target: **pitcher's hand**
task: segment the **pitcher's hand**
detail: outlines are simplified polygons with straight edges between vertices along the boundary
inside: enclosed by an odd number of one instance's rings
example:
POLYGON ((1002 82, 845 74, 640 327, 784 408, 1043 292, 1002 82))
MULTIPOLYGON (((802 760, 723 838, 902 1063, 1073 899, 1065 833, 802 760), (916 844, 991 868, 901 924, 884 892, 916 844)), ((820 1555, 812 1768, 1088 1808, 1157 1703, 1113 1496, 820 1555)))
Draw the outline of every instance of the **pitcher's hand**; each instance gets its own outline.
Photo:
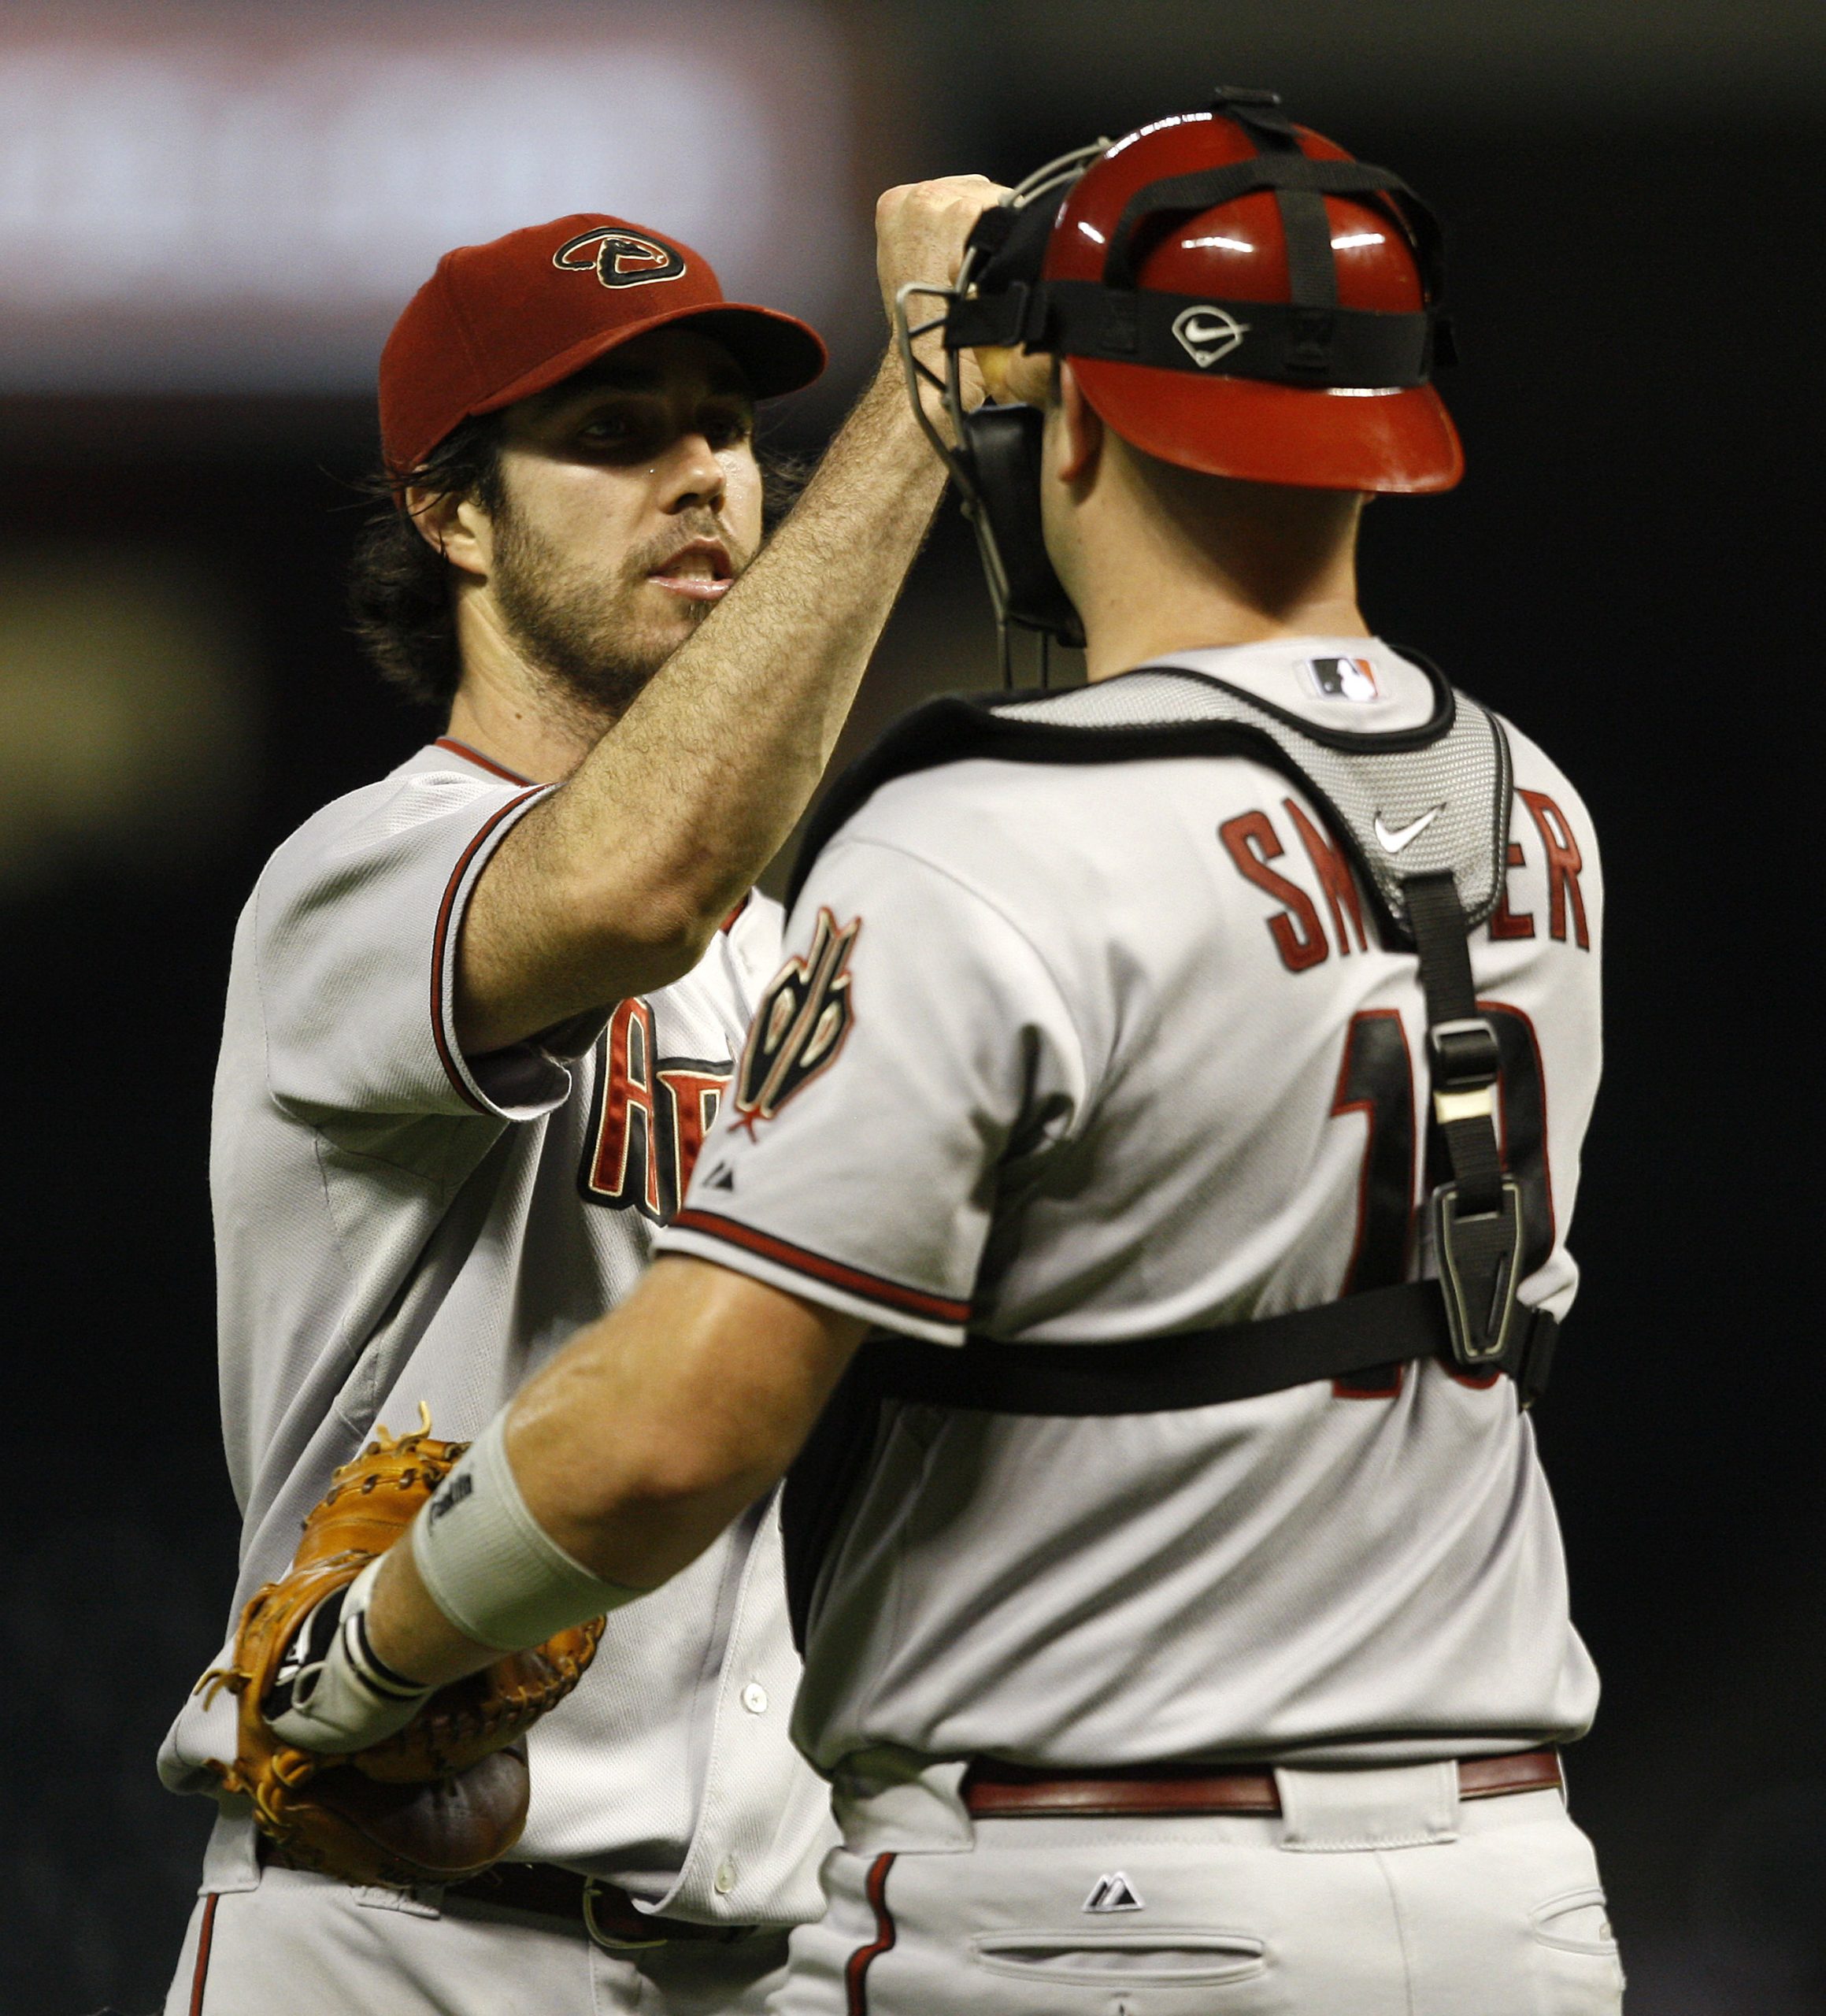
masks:
MULTIPOLYGON (((891 325, 899 288, 913 281, 950 287, 955 284, 969 234, 980 213, 1000 200, 1007 191, 981 176, 967 175, 899 186, 887 191, 877 202, 876 218, 878 275, 891 325)), ((985 395, 982 379, 971 354, 963 355, 961 385, 966 410, 981 403, 985 395)), ((946 363, 936 332, 915 345, 922 360, 943 376, 946 363)), ((909 302, 910 319, 916 323, 937 309, 941 303, 916 296, 909 302)), ((942 402, 929 387, 921 391, 929 413, 942 421, 942 402)))

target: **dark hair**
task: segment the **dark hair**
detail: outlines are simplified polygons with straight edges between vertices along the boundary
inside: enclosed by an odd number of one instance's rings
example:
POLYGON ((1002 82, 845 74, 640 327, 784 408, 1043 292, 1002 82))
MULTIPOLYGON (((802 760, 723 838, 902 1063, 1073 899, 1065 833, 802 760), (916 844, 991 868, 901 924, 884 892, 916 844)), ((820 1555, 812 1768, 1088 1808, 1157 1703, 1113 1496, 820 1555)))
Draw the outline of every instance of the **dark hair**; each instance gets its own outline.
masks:
MULTIPOLYGON (((461 677, 447 560, 424 536, 399 503, 393 479, 383 471, 365 486, 376 506, 360 531, 351 561, 349 602, 354 632, 383 678, 413 701, 447 708, 461 677)), ((492 513, 498 511, 504 498, 501 459, 502 415, 495 413, 465 420, 413 470, 409 482, 435 495, 473 498, 492 513)), ((810 460, 757 443, 756 450, 763 480, 763 535, 771 534, 796 501, 812 471, 810 460)))
MULTIPOLYGON (((413 700, 446 707, 458 687, 460 671, 447 561, 406 510, 391 476, 383 469, 363 486, 376 505, 358 534, 351 562, 349 603, 354 632, 383 677, 413 700)), ((437 497, 472 498, 494 512, 503 495, 501 471, 502 416, 494 413, 465 419, 414 469, 410 480, 437 497)))

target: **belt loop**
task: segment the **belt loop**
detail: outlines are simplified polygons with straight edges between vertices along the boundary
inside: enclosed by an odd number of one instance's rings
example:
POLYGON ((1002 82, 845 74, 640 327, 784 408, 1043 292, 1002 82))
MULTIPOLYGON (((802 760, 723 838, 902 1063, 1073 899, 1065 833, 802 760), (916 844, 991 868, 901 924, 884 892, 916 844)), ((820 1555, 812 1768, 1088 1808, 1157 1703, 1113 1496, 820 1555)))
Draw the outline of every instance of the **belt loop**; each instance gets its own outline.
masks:
POLYGON ((1456 1762, 1447 1761, 1415 1766, 1333 1770, 1275 1768, 1283 1818, 1281 1848, 1294 1852, 1339 1852, 1417 1847, 1454 1841, 1459 1832, 1459 1790, 1456 1762))

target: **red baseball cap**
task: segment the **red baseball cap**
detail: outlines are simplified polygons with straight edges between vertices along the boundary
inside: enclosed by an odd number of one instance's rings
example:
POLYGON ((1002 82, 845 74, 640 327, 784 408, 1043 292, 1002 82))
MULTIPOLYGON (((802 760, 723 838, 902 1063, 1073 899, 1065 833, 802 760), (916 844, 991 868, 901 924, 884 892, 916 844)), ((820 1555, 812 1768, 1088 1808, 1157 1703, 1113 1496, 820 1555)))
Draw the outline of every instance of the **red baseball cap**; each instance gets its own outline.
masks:
POLYGON ((406 476, 464 419, 498 410, 554 386, 619 345, 661 326, 687 322, 724 344, 744 368, 757 397, 776 396, 810 384, 825 368, 826 346, 807 323, 776 309, 726 301, 711 265, 693 249, 610 215, 576 213, 447 253, 399 317, 385 345, 380 365, 380 413, 384 461, 394 476, 406 476))

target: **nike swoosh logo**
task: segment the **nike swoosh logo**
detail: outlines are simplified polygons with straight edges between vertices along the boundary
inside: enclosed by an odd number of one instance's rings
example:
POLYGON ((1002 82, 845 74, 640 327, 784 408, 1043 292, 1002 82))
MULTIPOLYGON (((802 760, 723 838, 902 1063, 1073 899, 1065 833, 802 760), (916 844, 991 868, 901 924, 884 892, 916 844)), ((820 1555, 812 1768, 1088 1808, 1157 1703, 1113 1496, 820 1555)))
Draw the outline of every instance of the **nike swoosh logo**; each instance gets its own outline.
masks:
POLYGON ((1428 827, 1446 807, 1443 803, 1435 806, 1398 831, 1387 828, 1379 811, 1374 817, 1374 830, 1378 841, 1387 852, 1392 854, 1399 853, 1428 827))

